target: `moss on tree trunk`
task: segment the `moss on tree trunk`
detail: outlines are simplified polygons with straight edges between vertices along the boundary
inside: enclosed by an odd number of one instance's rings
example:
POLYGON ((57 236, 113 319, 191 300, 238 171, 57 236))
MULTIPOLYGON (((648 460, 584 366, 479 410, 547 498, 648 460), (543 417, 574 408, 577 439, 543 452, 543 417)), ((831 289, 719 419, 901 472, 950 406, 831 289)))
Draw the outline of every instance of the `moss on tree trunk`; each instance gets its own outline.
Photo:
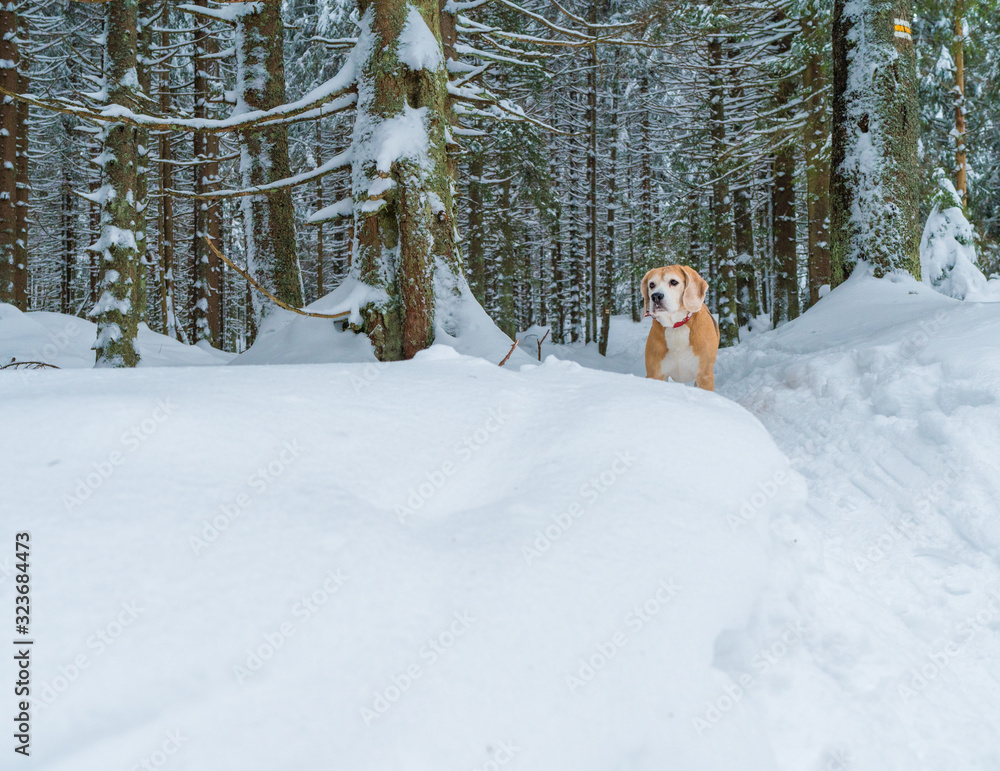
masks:
MULTIPOLYGON (((302 304, 302 287, 296 248, 294 215, 290 188, 285 187, 262 196, 249 196, 242 198, 249 271, 282 302, 299 308, 302 304)), ((266 110, 285 104, 285 82, 283 54, 283 26, 280 0, 265 0, 255 3, 243 3, 237 22, 237 92, 241 110, 266 110)), ((290 177, 290 168, 286 125, 240 131, 241 164, 244 187, 253 187, 290 177)), ((259 318, 266 314, 270 302, 254 291, 253 295, 255 315, 259 318)))
POLYGON ((433 342, 436 321, 447 327, 448 317, 437 318, 442 300, 459 295, 463 281, 456 242, 446 129, 449 123, 449 106, 438 0, 360 0, 362 54, 359 77, 358 115, 353 144, 352 188, 356 239, 352 272, 359 280, 384 293, 383 298, 369 303, 362 310, 364 328, 381 360, 410 358, 433 342), (431 56, 423 49, 423 62, 415 67, 400 59, 400 37, 406 25, 414 25, 410 32, 421 37, 432 36, 440 56, 431 56), (399 131, 424 133, 427 143, 415 152, 397 152, 399 131))
POLYGON ((919 199, 917 165, 918 118, 917 80, 910 3, 905 0, 866 0, 850 3, 845 0, 835 0, 833 22, 833 103, 831 203, 831 234, 834 283, 843 281, 859 261, 869 263, 877 277, 901 268, 919 278, 919 199))
MULTIPOLYGON (((96 366, 133 367, 140 361, 136 338, 139 319, 136 286, 140 255, 135 232, 138 222, 136 200, 139 157, 139 132, 136 127, 123 124, 107 124, 103 130, 102 172, 104 183, 102 187, 101 236, 93 248, 99 261, 98 299, 92 314, 97 321, 96 366)), ((106 4, 106 22, 105 75, 110 103, 136 110, 137 22, 137 0, 109 0, 106 4)))

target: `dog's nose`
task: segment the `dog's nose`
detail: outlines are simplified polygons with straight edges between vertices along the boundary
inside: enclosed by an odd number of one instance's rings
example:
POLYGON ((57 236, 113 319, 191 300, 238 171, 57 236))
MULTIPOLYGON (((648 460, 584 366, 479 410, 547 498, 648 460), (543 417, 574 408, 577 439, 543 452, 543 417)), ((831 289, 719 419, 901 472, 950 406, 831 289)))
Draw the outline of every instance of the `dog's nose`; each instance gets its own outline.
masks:
POLYGON ((664 293, 660 292, 656 292, 651 295, 651 299, 656 303, 662 302, 664 298, 664 293))

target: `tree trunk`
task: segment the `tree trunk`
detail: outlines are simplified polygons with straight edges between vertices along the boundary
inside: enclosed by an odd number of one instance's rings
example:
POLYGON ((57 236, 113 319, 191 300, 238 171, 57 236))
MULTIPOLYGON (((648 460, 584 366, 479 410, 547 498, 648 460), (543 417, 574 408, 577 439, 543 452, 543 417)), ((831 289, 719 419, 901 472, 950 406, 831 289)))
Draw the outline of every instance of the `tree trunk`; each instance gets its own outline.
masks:
MULTIPOLYGON (((206 237, 218 246, 221 242, 220 201, 194 199, 192 256, 191 336, 193 341, 204 340, 218 347, 222 345, 221 335, 222 331, 219 259, 206 241, 206 237)), ((210 116, 209 106, 217 94, 218 65, 217 61, 218 44, 207 23, 199 18, 195 23, 194 56, 194 116, 200 120, 210 116)), ((194 166, 194 187, 196 194, 205 195, 218 189, 219 171, 219 138, 217 134, 194 133, 193 138, 194 166)), ((263 3, 262 15, 267 16, 276 10, 274 0, 263 3)), ((259 50, 249 60, 259 67, 267 66, 256 58, 265 54, 259 50)), ((244 93, 248 107, 253 110, 252 102, 257 93, 244 93)), ((242 28, 244 46, 255 37, 242 28)), ((207 0, 195 0, 197 5, 207 8, 207 0)), ((263 241, 267 234, 262 232, 254 237, 263 241)), ((255 174, 243 164, 245 182, 246 173, 255 174)), ((283 84, 281 94, 283 102, 283 84)))
MULTIPOLYGON (((18 105, 12 97, 4 95, 0 104, 0 194, 0 302, 11 303, 25 310, 25 306, 17 295, 16 286, 17 261, 16 254, 17 222, 16 212, 17 190, 17 151, 18 105)), ((2 3, 0 7, 0 86, 12 93, 17 93, 19 56, 17 41, 18 17, 14 3, 2 3)))
MULTIPOLYGON (((28 306, 28 234, 27 221, 29 210, 29 119, 30 105, 24 101, 19 101, 17 105, 17 139, 16 187, 17 191, 15 219, 15 258, 14 287, 15 303, 25 311, 28 306)), ((21 52, 18 70, 18 92, 24 94, 30 91, 28 74, 30 63, 25 52, 21 52)), ((28 41, 28 17, 22 14, 19 19, 19 34, 22 41, 28 41)))
POLYGON ((436 322, 447 334, 457 333, 455 307, 465 286, 457 249, 446 139, 448 120, 448 78, 443 54, 439 0, 359 0, 361 39, 369 44, 357 50, 360 81, 352 164, 355 234, 352 275, 369 285, 377 296, 362 308, 363 326, 381 360, 410 358, 433 342, 436 322), (425 152, 399 151, 392 143, 397 132, 421 132, 426 139, 425 152), (420 40, 421 46, 400 40, 406 30, 405 41, 420 40))
POLYGON ((737 255, 737 299, 738 325, 743 326, 748 324, 760 314, 760 302, 754 257, 753 224, 750 208, 750 195, 748 187, 744 186, 733 192, 735 244, 737 255))
POLYGON ((772 195, 773 234, 775 269, 775 297, 772 309, 772 323, 774 327, 798 316, 800 311, 798 289, 797 266, 795 191, 795 165, 794 148, 786 144, 774 158, 772 165, 773 172, 772 195))
MULTIPOLYGON (((597 257, 598 246, 597 165, 597 141, 598 135, 597 112, 597 73, 598 65, 596 44, 589 47, 589 66, 587 72, 587 108, 588 144, 586 165, 588 190, 587 207, 587 235, 586 240, 589 271, 589 305, 587 343, 597 338, 598 317, 598 285, 599 281, 597 257)), ((592 0, 589 6, 589 23, 597 25, 597 1, 592 0)))
MULTIPOLYGON (((174 263, 174 223, 173 198, 165 192, 173 187, 172 138, 169 132, 162 132, 159 138, 160 170, 160 187, 158 241, 160 307, 164 333, 172 338, 180 339, 176 313, 174 263)), ((161 64, 159 90, 159 105, 162 114, 169 115, 171 108, 170 68, 168 61, 161 64)), ((168 30, 162 29, 159 44, 166 51, 170 44, 168 30)))
POLYGON ((843 281, 858 262, 868 263, 877 277, 895 270, 906 270, 919 278, 919 181, 917 165, 918 109, 915 55, 911 29, 911 8, 909 0, 861 0, 855 3, 835 0, 833 22, 833 105, 831 207, 832 262, 835 284, 843 281))
MULTIPOLYGON (((283 302, 294 307, 302 306, 302 286, 296 250, 294 215, 290 188, 284 187, 265 195, 243 196, 242 201, 248 269, 252 276, 283 302)), ((284 34, 280 0, 266 0, 256 3, 241 3, 237 15, 237 112, 271 109, 285 103, 285 82, 283 52, 284 34)), ((286 125, 239 131, 243 187, 249 188, 291 177, 286 125)), ((253 295, 255 321, 259 322, 273 306, 268 299, 255 291, 253 295)), ((210 283, 201 290, 204 296, 216 294, 218 289, 210 283)), ((205 158, 214 157, 206 139, 205 158)), ((204 172, 207 179, 210 173, 207 168, 204 172)))
POLYGON ((68 168, 64 167, 63 172, 64 183, 62 200, 63 204, 63 229, 64 233, 63 264, 60 297, 60 312, 67 315, 73 313, 72 297, 74 270, 77 246, 76 227, 75 196, 70 183, 70 173, 68 168))
MULTIPOLYGON (((136 289, 140 257, 135 231, 138 218, 135 195, 139 160, 139 130, 134 126, 110 123, 104 126, 101 133, 103 147, 99 163, 103 172, 104 183, 96 196, 102 205, 100 238, 91 248, 98 254, 100 275, 98 283, 99 298, 91 314, 97 321, 96 362, 97 367, 134 367, 138 362, 137 330, 140 314, 136 289)), ((109 103, 135 110, 139 109, 135 76, 137 62, 137 0, 108 0, 106 4, 105 51, 105 73, 109 103)))
MULTIPOLYGON (((147 287, 147 269, 149 265, 147 209, 149 201, 149 128, 139 127, 137 135, 137 159, 135 196, 136 206, 135 234, 138 256, 135 281, 135 292, 138 318, 140 322, 146 321, 148 304, 147 287)), ((136 74, 140 92, 148 96, 152 91, 152 82, 154 6, 153 0, 139 0, 137 12, 137 65, 136 74)))
MULTIPOLYGON (((616 77, 611 87, 610 124, 611 143, 609 156, 607 213, 607 242, 605 250, 603 277, 603 290, 601 314, 601 328, 599 340, 599 354, 606 356, 610 331, 610 317, 613 309, 614 289, 614 266, 616 251, 616 225, 618 158, 618 82, 616 77)), ((617 71, 619 58, 617 47, 614 66, 617 71)))
POLYGON ((485 289, 486 283, 483 241, 483 192, 482 177, 484 170, 483 151, 478 146, 471 149, 471 155, 469 164, 468 241, 467 263, 469 268, 470 287, 475 297, 481 304, 485 303, 485 289))
MULTIPOLYGON (((317 297, 323 297, 325 293, 325 285, 324 264, 325 260, 324 225, 321 221, 317 227, 316 246, 316 273, 317 297)), ((322 120, 317 120, 315 129, 314 161, 316 166, 320 165, 323 152, 323 143, 322 120)), ((324 181, 321 176, 316 182, 316 192, 315 199, 316 211, 322 210, 325 206, 324 181)))
POLYGON ((809 306, 815 304, 819 300, 822 287, 831 285, 832 279, 830 244, 830 163, 827 147, 830 130, 827 99, 826 95, 827 79, 823 69, 825 60, 819 53, 811 55, 804 73, 804 84, 808 100, 804 147, 806 165, 808 220, 808 243, 809 251, 808 264, 809 306))
POLYGON ((968 203, 968 197, 966 131, 966 116, 964 61, 964 0, 954 0, 954 36, 952 50, 955 67, 955 134, 956 148, 955 187, 965 207, 968 203))
POLYGON ((728 346, 738 342, 739 334, 736 300, 736 258, 732 220, 732 207, 727 176, 727 158, 725 97, 724 80, 722 73, 722 43, 720 37, 712 37, 709 43, 709 62, 713 70, 710 80, 711 127, 713 192, 714 256, 718 276, 714 283, 717 299, 721 345, 728 346))

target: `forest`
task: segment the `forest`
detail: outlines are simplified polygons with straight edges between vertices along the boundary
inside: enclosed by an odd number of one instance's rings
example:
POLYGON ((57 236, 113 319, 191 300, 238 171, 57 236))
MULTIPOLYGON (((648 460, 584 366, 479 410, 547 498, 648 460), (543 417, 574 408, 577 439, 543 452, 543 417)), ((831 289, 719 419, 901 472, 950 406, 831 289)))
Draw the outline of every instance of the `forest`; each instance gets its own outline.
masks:
POLYGON ((140 322, 175 339, 235 352, 246 350, 274 300, 299 309, 353 277, 385 294, 387 304, 371 302, 356 330, 412 340, 375 344, 381 359, 408 357, 432 341, 436 272, 463 276, 476 299, 509 337, 534 325, 550 327, 554 342, 607 342, 610 315, 626 313, 639 320, 638 280, 650 266, 689 263, 710 281, 709 306, 721 321, 723 346, 738 341, 740 328, 773 327, 797 316, 848 275, 857 259, 919 275, 918 245, 923 224, 941 196, 959 196, 986 276, 997 270, 998 205, 997 44, 992 2, 871 3, 857 20, 849 3, 635 2, 362 2, 319 0, 243 3, 24 1, 0 11, 4 39, 0 299, 20 308, 86 316, 121 338, 103 358, 127 366, 135 356, 121 351, 140 322), (419 148, 405 145, 410 109, 425 110, 427 142, 419 148), (857 47, 850 30, 862 23, 884 35, 882 52, 857 47), (860 92, 848 74, 848 62, 875 69, 871 95, 860 92), (877 58, 897 52, 891 83, 877 58))
POLYGON ((1000 6, 989 0, 14 0, 0 4, 0 612, 9 652, 0 658, 0 710, 13 730, 0 741, 0 768, 70 771, 997 771, 1000 757, 1000 6))

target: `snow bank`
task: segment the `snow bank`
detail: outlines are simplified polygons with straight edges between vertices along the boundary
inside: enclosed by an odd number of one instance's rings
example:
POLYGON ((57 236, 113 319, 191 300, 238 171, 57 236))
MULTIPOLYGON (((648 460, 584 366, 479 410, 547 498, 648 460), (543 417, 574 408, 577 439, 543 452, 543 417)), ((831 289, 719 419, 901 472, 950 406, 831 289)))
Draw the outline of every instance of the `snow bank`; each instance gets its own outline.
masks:
MULTIPOLYGON (((234 360, 233 364, 284 364, 374 362, 376 358, 366 337, 347 331, 340 331, 342 324, 329 319, 307 317, 278 309, 268 315, 253 346, 234 360)), ((439 287, 438 314, 435 326, 436 343, 448 346, 463 354, 482 357, 497 365, 507 354, 513 343, 496 325, 474 298, 463 280, 454 297, 441 295, 449 288, 439 287)), ((374 297, 372 288, 352 278, 347 278, 334 291, 306 307, 310 311, 329 314, 351 311, 353 319, 360 322, 359 309, 374 297)), ((535 357, 517 349, 506 366, 531 363, 535 357)))
MULTIPOLYGON (((0 365, 9 363, 13 359, 20 361, 38 361, 64 368, 92 368, 95 362, 94 343, 96 339, 96 324, 74 316, 42 311, 24 313, 10 304, 0 304, 0 365)), ((139 326, 138 343, 141 367, 172 366, 198 366, 224 364, 233 355, 207 347, 185 345, 172 338, 153 332, 144 323, 139 326)))
POLYGON ((1000 718, 996 663, 1000 655, 1000 380, 1000 305, 955 301, 904 275, 878 281, 859 272, 800 318, 720 354, 716 381, 721 392, 757 414, 809 484, 809 504, 805 512, 778 514, 772 522, 777 544, 769 584, 748 631, 719 642, 716 662, 736 684, 746 672, 756 677, 742 704, 761 716, 781 769, 830 769, 855 771, 1000 769, 1000 745, 995 728, 1000 718), (797 643, 772 650, 791 623, 802 630, 797 643), (774 662, 761 677, 761 650, 769 651, 774 662))
MULTIPOLYGON (((409 362, 183 370, 35 372, 0 381, 5 428, 5 502, 9 530, 32 531, 36 704, 33 769, 85 771, 136 767, 170 747, 169 768, 261 770, 492 768, 504 761, 527 771, 775 768, 755 715, 736 709, 718 724, 696 725, 706 703, 724 703, 727 685, 712 664, 719 635, 745 626, 767 574, 770 517, 794 519, 803 492, 758 421, 730 401, 691 388, 597 372, 551 358, 541 365, 501 368, 438 344, 409 362)), ((12 683, 11 657, 4 658, 0 676, 12 683)))

